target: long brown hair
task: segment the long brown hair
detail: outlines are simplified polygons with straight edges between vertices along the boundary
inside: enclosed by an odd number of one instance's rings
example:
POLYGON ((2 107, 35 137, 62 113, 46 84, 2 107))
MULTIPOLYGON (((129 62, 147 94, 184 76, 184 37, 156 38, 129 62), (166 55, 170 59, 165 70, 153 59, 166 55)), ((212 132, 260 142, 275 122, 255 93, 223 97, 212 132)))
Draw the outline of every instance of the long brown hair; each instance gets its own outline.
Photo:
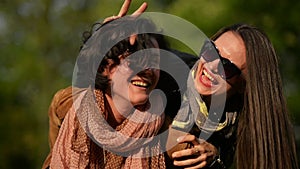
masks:
POLYGON ((254 27, 244 24, 237 24, 221 29, 212 37, 213 41, 227 31, 232 31, 239 34, 243 40, 246 48, 247 75, 245 75, 246 83, 246 87, 244 93, 244 103, 242 111, 239 117, 239 121, 237 135, 237 144, 235 157, 236 159, 236 167, 239 169, 294 169, 298 167, 294 131, 287 110, 278 64, 278 59, 273 46, 265 33, 254 27))

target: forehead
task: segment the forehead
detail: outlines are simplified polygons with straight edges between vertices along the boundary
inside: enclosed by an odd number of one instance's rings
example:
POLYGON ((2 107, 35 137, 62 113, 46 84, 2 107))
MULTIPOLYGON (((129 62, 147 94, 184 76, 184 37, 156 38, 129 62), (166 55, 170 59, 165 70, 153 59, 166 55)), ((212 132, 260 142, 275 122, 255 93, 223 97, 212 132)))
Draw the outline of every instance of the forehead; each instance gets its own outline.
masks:
POLYGON ((240 35, 234 32, 230 31, 223 33, 219 38, 215 40, 215 43, 220 52, 221 56, 230 60, 236 65, 243 71, 246 67, 246 49, 243 40, 240 36, 240 35))

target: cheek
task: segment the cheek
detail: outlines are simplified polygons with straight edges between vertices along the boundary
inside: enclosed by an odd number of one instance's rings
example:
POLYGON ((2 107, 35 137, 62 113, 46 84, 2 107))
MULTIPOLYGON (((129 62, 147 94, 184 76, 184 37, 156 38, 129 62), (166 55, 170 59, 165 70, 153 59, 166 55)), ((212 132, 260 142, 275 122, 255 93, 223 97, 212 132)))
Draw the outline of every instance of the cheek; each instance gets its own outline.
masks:
POLYGON ((202 59, 200 59, 200 60, 197 64, 196 62, 197 66, 196 64, 197 67, 194 71, 194 78, 196 79, 200 77, 201 73, 201 72, 203 65, 204 64, 202 59))

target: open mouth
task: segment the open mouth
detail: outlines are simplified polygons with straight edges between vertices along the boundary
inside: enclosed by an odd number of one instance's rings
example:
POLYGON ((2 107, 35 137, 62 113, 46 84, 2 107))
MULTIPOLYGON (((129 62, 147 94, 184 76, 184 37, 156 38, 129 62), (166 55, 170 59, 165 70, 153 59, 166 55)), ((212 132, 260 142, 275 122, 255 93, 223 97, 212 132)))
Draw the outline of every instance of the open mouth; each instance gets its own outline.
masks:
POLYGON ((205 69, 203 69, 203 75, 210 81, 212 81, 210 82, 214 85, 217 85, 218 83, 218 81, 205 69))
POLYGON ((132 84, 135 86, 145 88, 149 88, 151 85, 151 83, 145 81, 137 80, 132 80, 131 83, 132 84))

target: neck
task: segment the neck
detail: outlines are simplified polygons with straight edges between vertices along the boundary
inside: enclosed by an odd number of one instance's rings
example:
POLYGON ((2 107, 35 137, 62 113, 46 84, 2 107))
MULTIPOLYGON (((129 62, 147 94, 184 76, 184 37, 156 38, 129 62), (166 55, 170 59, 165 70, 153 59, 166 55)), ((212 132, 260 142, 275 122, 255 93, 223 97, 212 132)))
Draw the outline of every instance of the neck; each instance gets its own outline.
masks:
POLYGON ((108 104, 106 105, 107 117, 107 122, 114 128, 122 123, 129 115, 133 110, 133 108, 131 104, 129 103, 128 105, 128 101, 119 101, 119 98, 116 104, 116 99, 113 99, 110 95, 106 94, 105 93, 105 97, 106 99, 108 104), (117 105, 119 106, 116 106, 117 105))

